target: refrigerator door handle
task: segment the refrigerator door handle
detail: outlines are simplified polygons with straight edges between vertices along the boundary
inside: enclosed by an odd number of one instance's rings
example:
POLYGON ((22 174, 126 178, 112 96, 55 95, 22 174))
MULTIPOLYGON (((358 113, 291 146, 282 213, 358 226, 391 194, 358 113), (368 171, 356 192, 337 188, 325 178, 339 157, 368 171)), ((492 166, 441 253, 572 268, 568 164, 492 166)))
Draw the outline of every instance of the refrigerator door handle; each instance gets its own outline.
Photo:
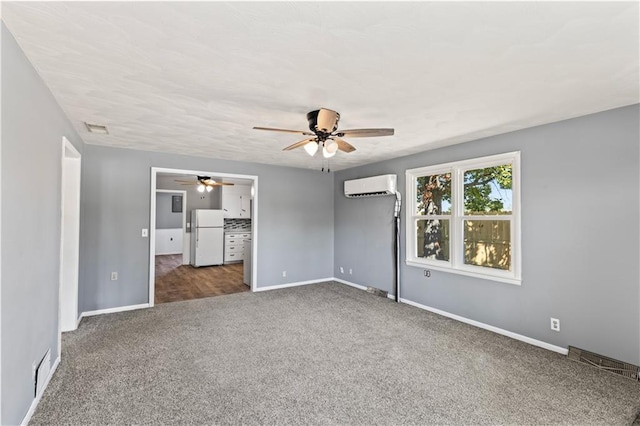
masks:
POLYGON ((199 228, 196 228, 196 248, 198 247, 199 235, 199 228))

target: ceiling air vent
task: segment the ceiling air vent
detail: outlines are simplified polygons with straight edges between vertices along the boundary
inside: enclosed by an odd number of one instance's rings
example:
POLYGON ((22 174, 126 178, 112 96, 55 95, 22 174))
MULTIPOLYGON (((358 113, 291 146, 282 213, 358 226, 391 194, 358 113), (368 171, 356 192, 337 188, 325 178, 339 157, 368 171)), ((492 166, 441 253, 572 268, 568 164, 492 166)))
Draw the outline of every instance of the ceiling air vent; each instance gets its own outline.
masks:
POLYGON ((109 134, 107 127, 105 125, 93 124, 92 124, 85 122, 85 125, 88 131, 92 133, 101 134, 109 134))
POLYGON ((604 356, 600 355, 577 348, 569 346, 568 358, 581 363, 586 364, 635 380, 640 380, 640 367, 604 356))

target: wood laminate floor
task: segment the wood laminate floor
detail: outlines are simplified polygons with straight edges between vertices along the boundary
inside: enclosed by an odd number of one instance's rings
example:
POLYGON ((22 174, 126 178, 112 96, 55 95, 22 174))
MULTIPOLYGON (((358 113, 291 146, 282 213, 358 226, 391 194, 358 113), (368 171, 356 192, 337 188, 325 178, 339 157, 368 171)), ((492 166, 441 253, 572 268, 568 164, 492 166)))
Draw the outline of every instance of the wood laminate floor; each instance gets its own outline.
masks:
POLYGON ((155 300, 156 304, 243 292, 249 291, 249 287, 243 283, 243 264, 239 263, 217 266, 212 266, 195 268, 190 265, 182 265, 182 254, 178 255, 159 255, 155 257, 155 300))

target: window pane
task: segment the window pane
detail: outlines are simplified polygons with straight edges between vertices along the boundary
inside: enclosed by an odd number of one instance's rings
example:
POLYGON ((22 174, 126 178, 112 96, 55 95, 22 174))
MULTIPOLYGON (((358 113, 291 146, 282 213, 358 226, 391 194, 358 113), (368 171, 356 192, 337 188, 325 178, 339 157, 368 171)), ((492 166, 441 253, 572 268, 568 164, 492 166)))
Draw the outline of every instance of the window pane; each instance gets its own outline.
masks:
POLYGON ((426 215, 451 214, 451 173, 418 177, 416 181, 417 210, 416 215, 426 215))
POLYGON ((463 225, 464 229, 464 263, 466 264, 505 270, 510 270, 511 266, 511 245, 510 220, 465 220, 463 225))
POLYGON ((488 215, 511 214, 512 210, 512 164, 506 164, 487 168, 464 171, 464 206, 465 215, 488 215))
POLYGON ((450 256, 450 221, 447 219, 437 219, 433 220, 417 220, 417 256, 421 258, 449 261, 450 256))

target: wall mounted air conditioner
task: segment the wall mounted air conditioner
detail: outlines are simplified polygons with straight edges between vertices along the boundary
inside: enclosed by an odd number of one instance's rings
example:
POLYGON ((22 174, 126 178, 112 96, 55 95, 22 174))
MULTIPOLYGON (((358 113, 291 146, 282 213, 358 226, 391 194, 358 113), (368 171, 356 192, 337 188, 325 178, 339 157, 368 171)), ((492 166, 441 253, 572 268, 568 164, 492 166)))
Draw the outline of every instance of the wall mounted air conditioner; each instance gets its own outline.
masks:
POLYGON ((393 174, 388 174, 353 180, 344 181, 344 188, 345 196, 350 198, 379 196, 392 195, 396 194, 397 182, 397 175, 393 174))

